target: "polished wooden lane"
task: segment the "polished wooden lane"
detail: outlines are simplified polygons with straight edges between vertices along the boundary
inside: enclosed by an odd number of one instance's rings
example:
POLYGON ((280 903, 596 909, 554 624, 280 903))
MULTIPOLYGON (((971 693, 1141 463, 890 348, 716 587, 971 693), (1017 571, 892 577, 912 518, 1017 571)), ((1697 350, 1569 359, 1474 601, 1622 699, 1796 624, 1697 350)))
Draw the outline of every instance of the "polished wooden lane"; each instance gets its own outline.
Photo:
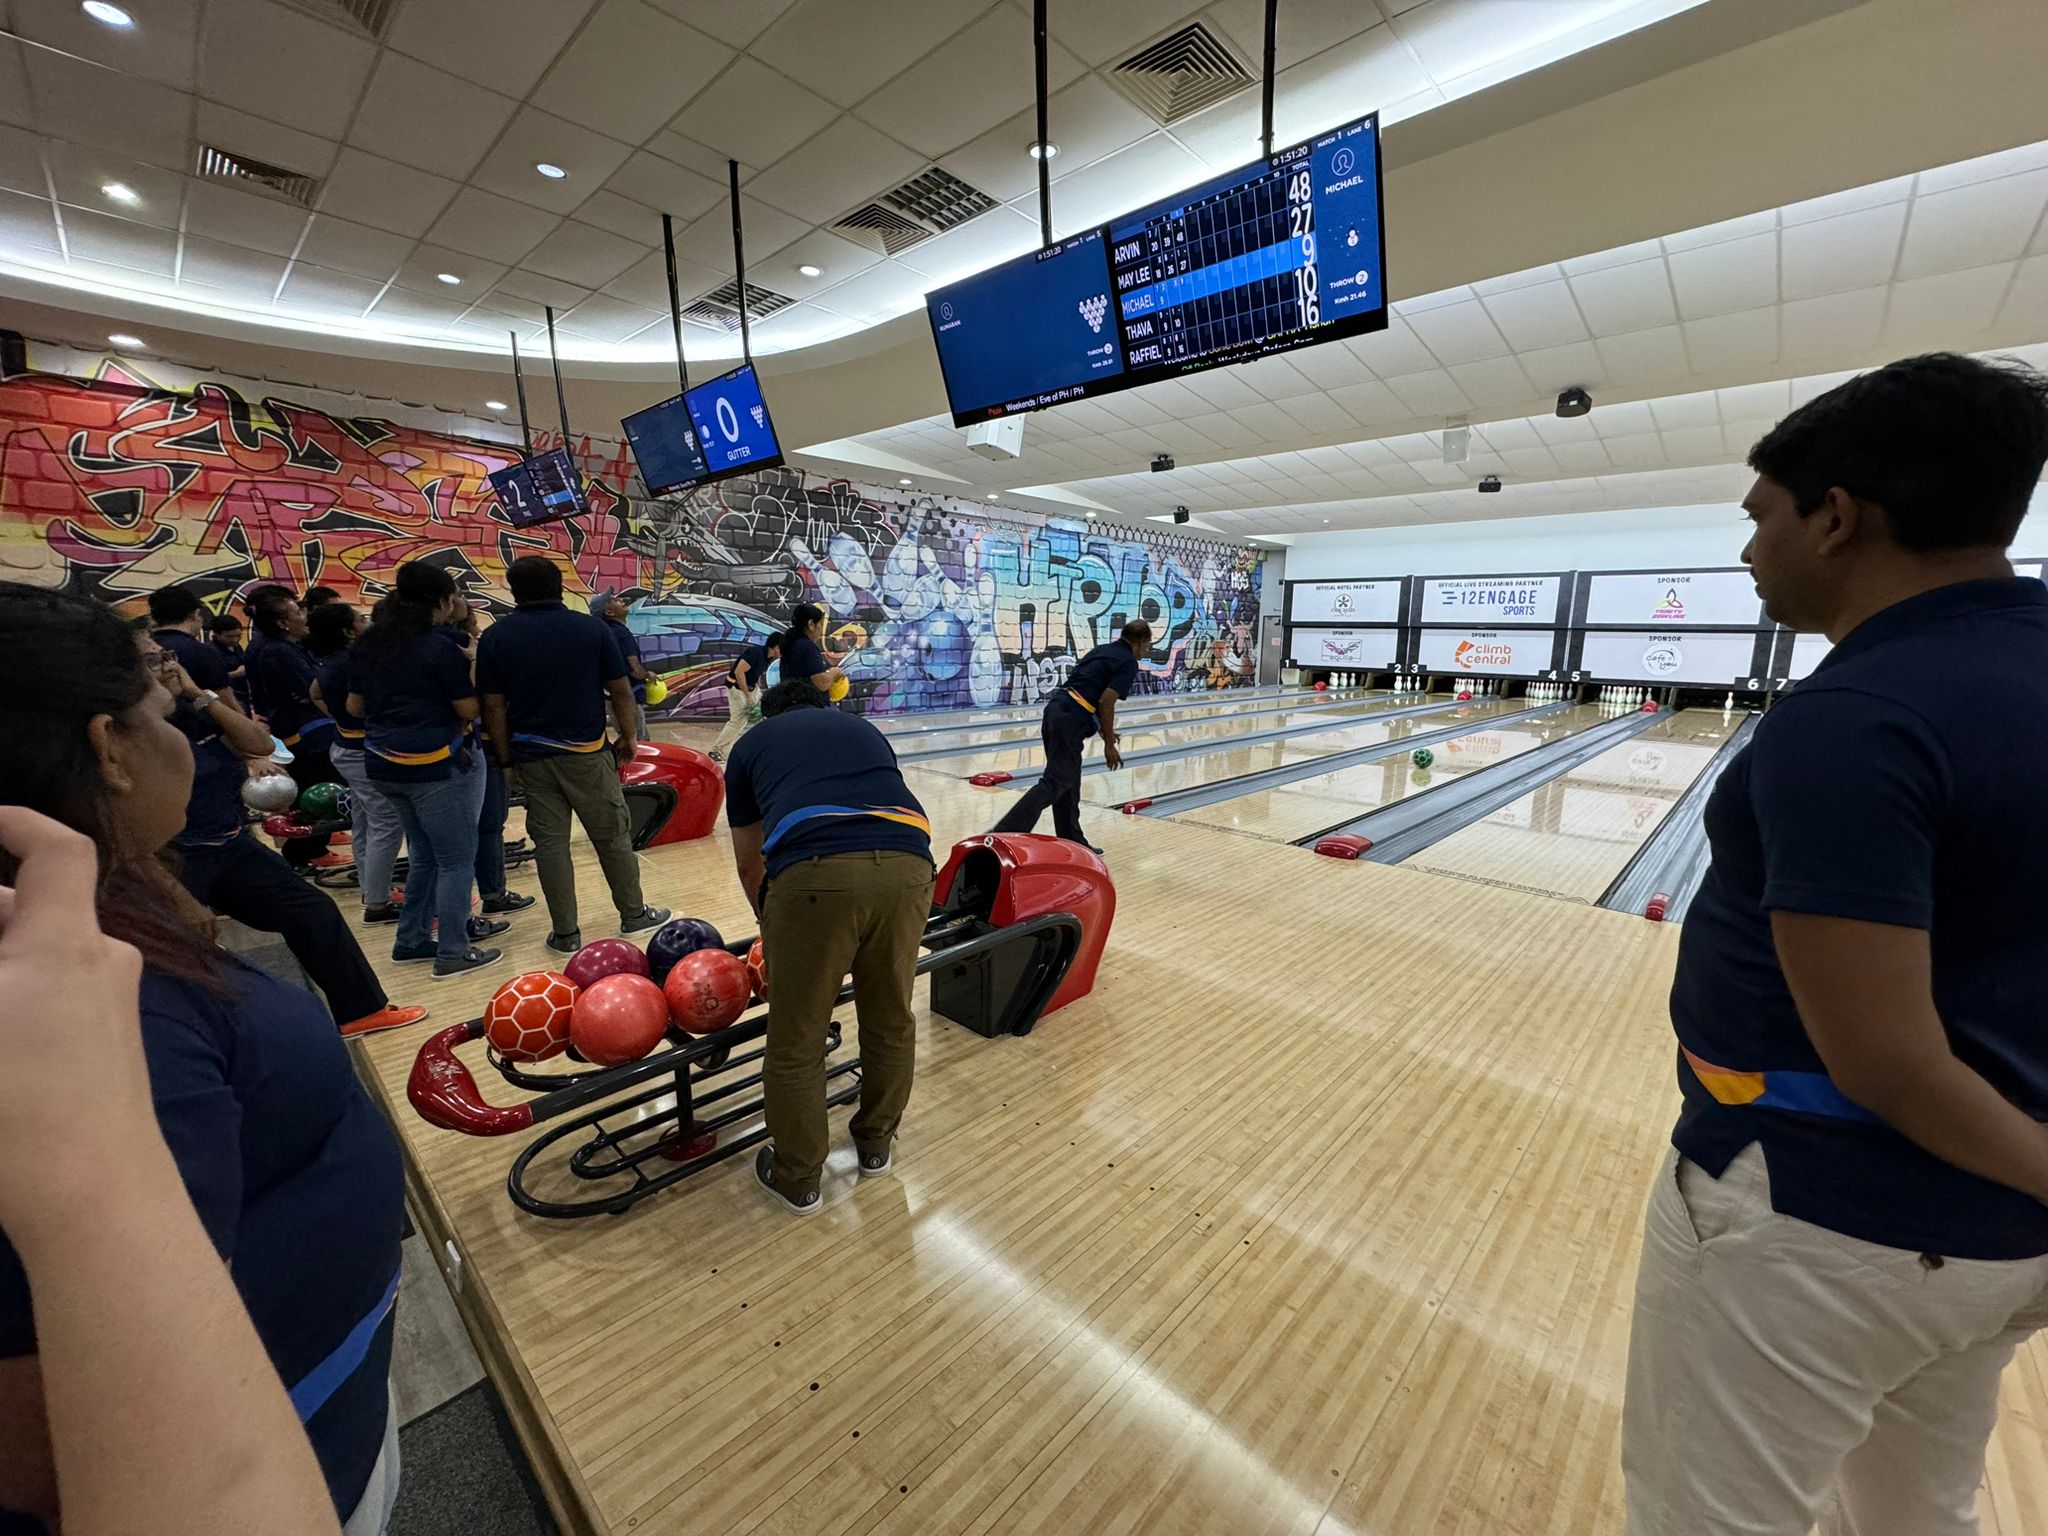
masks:
MULTIPOLYGON (((1124 709, 1137 713, 1168 709, 1192 709, 1207 706, 1219 709, 1243 708, 1252 703, 1284 701, 1293 696, 1327 697, 1333 701, 1360 696, 1372 690, 1361 688, 1333 689, 1319 695, 1299 685, 1267 685, 1254 687, 1191 691, 1183 693, 1141 693, 1124 702, 1124 709)), ((968 709, 877 717, 873 723, 890 736, 924 734, 978 727, 1036 723, 1043 706, 1043 700, 1034 703, 997 705, 984 709, 968 709)))
POLYGON ((1696 709, 1674 714, 1409 858, 1407 866, 1582 902, 1596 902, 1745 717, 1738 714, 1696 709))
MULTIPOLYGON (((1119 706, 1116 714, 1123 735, 1187 724, 1240 722, 1244 730, 1282 723, 1290 714, 1311 709, 1334 709, 1341 705, 1383 703, 1396 697, 1384 691, 1357 690, 1341 694, 1323 695, 1294 689, 1289 697, 1242 698, 1225 707, 1208 700, 1179 707, 1143 712, 1119 706)), ((1040 736, 1042 710, 1025 721, 928 733, 897 733, 891 741, 900 755, 950 749, 962 751, 1037 743, 1040 736)), ((1421 703, 1417 696, 1402 695, 1397 702, 1421 703)))
MULTIPOLYGON (((429 1225, 463 1255, 460 1290, 571 1528, 658 1536, 1106 1532, 1435 1536, 1469 1532, 1612 1536, 1622 1530, 1617 1438, 1628 1307, 1642 1200, 1676 1104, 1663 1004, 1677 932, 1616 913, 1089 808, 1082 813, 1120 885, 1118 923, 1097 990, 1021 1040, 985 1041, 936 1018, 920 1021, 919 1082, 891 1178, 858 1183, 842 1146, 827 1174, 825 1211, 797 1221, 765 1202, 738 1161, 619 1217, 553 1224, 517 1215, 502 1182, 522 1138, 479 1140, 427 1128, 403 1103, 403 1081, 420 1037, 478 1007, 509 969, 430 987, 400 970, 393 989, 433 1003, 434 1022, 357 1045, 400 1130, 429 1225)), ((2038 1345, 2012 1371, 1986 1495, 1990 1531, 2048 1535, 2048 1398, 2038 1345)), ((649 897, 746 933, 724 834, 646 858, 649 897)), ((912 770, 942 846, 985 825, 997 797, 912 770)), ((542 964, 542 918, 524 916, 511 935, 520 965, 542 964)), ((603 934, 595 871, 584 869, 585 935, 603 934)))
MULTIPOLYGON (((1430 747, 1434 760, 1428 770, 1415 767, 1406 756, 1334 770, 1289 784, 1173 814, 1173 819, 1288 843, 1338 826, 1370 812, 1599 724, 1604 717, 1596 705, 1582 705, 1556 710, 1528 720, 1476 725, 1472 731, 1430 747)), ((1488 715, 1524 708, 1524 700, 1486 699, 1468 706, 1479 723, 1488 715)), ((1454 722, 1437 716, 1439 726, 1454 722)))

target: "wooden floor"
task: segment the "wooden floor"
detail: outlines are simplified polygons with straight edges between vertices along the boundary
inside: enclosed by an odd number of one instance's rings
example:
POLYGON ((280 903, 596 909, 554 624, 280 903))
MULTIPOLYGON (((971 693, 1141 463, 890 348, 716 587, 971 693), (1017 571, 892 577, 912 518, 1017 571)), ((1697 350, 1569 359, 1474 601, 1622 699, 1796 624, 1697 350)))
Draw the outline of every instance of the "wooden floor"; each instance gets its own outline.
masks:
MULTIPOLYGON (((707 1533, 1316 1533, 1321 1536, 1620 1532, 1618 1430, 1630 1292, 1643 1198, 1676 1105, 1664 1008, 1677 931, 1603 910, 1403 868, 1341 862, 1197 824, 1086 809, 1087 830, 1107 851, 1122 903, 1097 991, 1021 1040, 988 1041, 928 1017, 895 1177, 858 1184, 843 1148, 827 1170, 825 1212, 801 1221, 766 1203, 740 1160, 622 1217, 552 1224, 516 1214, 502 1182, 522 1139, 480 1140, 430 1129, 405 1105, 402 1083, 423 1034, 473 1012, 512 970, 544 964, 538 908, 516 921, 509 968, 434 986, 409 969, 390 976, 396 1000, 432 1003, 433 1022, 359 1045, 404 1138, 419 1188, 463 1255, 463 1293, 486 1325, 485 1356, 549 1442, 580 1528, 659 1536, 707 1533)), ((2012 1369, 1983 1503, 1988 1532, 2048 1534, 2048 1354, 2037 1344, 2012 1369)), ((649 898, 747 933, 724 835, 644 859, 649 898)), ((912 770, 941 846, 986 827, 1009 798, 912 770)), ((602 934, 603 887, 585 861, 585 935, 602 934)))

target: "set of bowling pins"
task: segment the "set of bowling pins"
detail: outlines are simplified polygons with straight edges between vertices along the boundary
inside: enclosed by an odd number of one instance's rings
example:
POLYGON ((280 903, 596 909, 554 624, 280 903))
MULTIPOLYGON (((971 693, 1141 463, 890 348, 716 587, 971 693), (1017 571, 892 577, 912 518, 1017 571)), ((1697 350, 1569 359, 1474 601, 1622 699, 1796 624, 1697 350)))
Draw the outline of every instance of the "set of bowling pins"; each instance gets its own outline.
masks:
POLYGON ((1363 686, 1364 674, 1346 671, 1331 673, 1330 683, 1333 688, 1346 688, 1363 686))
POLYGON ((1502 686, 1501 680, 1488 678, 1471 678, 1463 681, 1460 686, 1460 692, 1469 692, 1474 698, 1496 696, 1500 693, 1502 686))
POLYGON ((1567 697, 1569 690, 1566 684, 1543 680, 1539 680, 1528 685, 1526 695, 1529 699, 1539 701, 1557 701, 1567 697))
POLYGON ((1602 689, 1598 700, 1603 714, 1617 714, 1640 708, 1650 697, 1648 690, 1641 688, 1606 687, 1602 689))

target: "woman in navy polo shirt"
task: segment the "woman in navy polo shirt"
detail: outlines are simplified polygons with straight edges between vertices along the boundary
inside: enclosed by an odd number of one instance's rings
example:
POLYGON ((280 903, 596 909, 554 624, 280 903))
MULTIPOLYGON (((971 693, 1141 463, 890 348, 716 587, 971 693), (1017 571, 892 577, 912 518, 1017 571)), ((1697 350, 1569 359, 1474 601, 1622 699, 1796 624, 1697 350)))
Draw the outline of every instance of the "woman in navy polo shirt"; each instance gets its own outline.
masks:
MULTIPOLYGON (((270 587, 251 595, 250 610, 255 631, 245 661, 254 707, 270 729, 293 753, 288 769, 301 790, 319 782, 339 782, 328 755, 333 738, 333 720, 313 701, 314 660, 301 643, 309 626, 304 608, 287 589, 270 587)), ((289 839, 281 850, 289 863, 303 867, 326 853, 326 837, 289 839)))
POLYGON ((349 650, 367 627, 368 617, 348 603, 335 602, 322 605, 309 616, 306 646, 316 665, 313 700, 334 722, 335 740, 329 754, 334 770, 351 791, 353 846, 364 923, 396 923, 401 911, 392 898, 394 864, 403 845, 403 831, 396 808, 368 776, 365 763, 363 722, 347 711, 349 650))
POLYGON ((822 647, 825 616, 823 609, 814 604, 802 603, 792 609, 792 626, 781 647, 781 675, 784 680, 807 681, 821 692, 829 695, 834 684, 846 679, 843 669, 834 664, 822 647))
POLYGON ((463 604, 452 577, 439 566, 416 560, 399 567, 392 594, 378 605, 371 626, 349 653, 347 711, 365 723, 365 773, 396 806, 410 856, 405 898, 392 957, 400 963, 431 962, 435 979, 464 974, 502 959, 502 950, 477 948, 469 939, 470 896, 477 850, 481 763, 468 729, 480 712, 468 655, 442 627, 458 620, 463 604))
MULTIPOLYGON (((396 1490, 396 1436, 387 1383, 403 1221, 400 1161, 391 1132, 358 1085, 332 1021, 313 994, 279 981, 216 946, 212 919, 173 878, 159 856, 182 827, 194 764, 188 740, 170 719, 172 699, 148 672, 129 627, 100 603, 40 588, 0 582, 0 644, 42 663, 0 676, 0 801, 34 809, 92 837, 100 854, 99 923, 142 954, 141 1021, 156 1113, 189 1192, 297 1409, 349 1534, 381 1531, 396 1490)), ((0 1414, 15 1450, 0 1460, 0 1508, 38 1515, 55 1528, 57 1492, 44 1438, 32 1300, 14 1249, 0 1241, 0 1414)))

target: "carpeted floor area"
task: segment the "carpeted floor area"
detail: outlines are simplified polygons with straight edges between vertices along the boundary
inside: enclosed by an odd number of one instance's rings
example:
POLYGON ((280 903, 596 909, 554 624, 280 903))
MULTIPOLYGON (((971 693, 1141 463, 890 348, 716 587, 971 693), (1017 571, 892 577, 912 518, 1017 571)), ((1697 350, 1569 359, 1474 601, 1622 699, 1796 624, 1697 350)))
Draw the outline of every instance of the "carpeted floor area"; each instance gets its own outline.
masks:
POLYGON ((485 1380, 401 1428, 401 1488, 387 1536, 445 1536, 457 1532, 488 1536, 555 1536, 556 1530, 494 1390, 485 1380))

